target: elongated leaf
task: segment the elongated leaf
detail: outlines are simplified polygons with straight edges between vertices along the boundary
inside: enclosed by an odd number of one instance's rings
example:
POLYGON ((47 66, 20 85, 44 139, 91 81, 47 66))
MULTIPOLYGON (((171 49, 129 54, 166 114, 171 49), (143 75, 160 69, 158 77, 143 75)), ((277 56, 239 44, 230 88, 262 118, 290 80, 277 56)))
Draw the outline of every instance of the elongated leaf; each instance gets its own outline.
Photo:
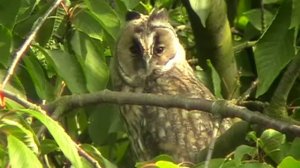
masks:
POLYGON ((117 106, 112 105, 108 104, 104 104, 89 111, 93 113, 89 116, 89 133, 93 142, 97 144, 97 145, 101 145, 105 144, 109 140, 111 133, 116 133, 119 129, 120 131, 120 119, 119 121, 120 116, 119 115, 117 106), (116 126, 112 125, 115 124, 116 126))
POLYGON ((139 0, 121 0, 125 5, 127 8, 128 9, 130 9, 131 10, 139 4, 139 0))
POLYGON ((298 0, 293 0, 292 11, 292 16, 291 20, 292 19, 290 27, 291 28, 298 26, 299 26, 300 22, 300 9, 299 11, 300 7, 300 1, 298 0))
POLYGON ((71 162, 74 167, 79 168, 83 167, 83 164, 78 153, 77 148, 76 150, 76 145, 64 130, 58 123, 48 116, 36 111, 27 109, 21 109, 20 112, 27 113, 38 119, 40 121, 45 125, 53 137, 64 154, 71 162))
MULTIPOLYGON (((261 30, 262 26, 261 9, 253 9, 248 11, 247 11, 243 13, 243 16, 246 16, 251 24, 256 28, 256 29, 261 30)), ((264 23, 265 25, 263 26, 267 27, 269 26, 271 21, 272 21, 273 17, 272 13, 267 10, 264 10, 264 23)))
POLYGON ((214 95, 218 98, 222 99, 223 98, 221 92, 221 80, 218 73, 217 73, 216 69, 215 69, 210 61, 208 61, 208 65, 211 69, 212 75, 212 79, 213 85, 214 95))
POLYGON ((18 0, 1 0, 0 7, 0 25, 2 24, 8 28, 12 28, 15 22, 16 18, 18 12, 22 1, 18 0))
POLYGON ((106 65, 104 53, 104 49, 101 49, 100 43, 97 43, 96 39, 95 41, 94 41, 84 34, 80 32, 75 32, 71 42, 73 49, 75 52, 78 60, 83 70, 86 81, 86 88, 91 92, 102 90, 105 88, 108 81, 108 66, 106 65))
POLYGON ((0 60, 0 64, 1 64, 6 67, 9 65, 7 65, 10 55, 10 50, 12 41, 11 38, 11 32, 5 27, 0 24, 0 54, 1 52, 0 60))
POLYGON ((21 141, 17 138, 12 135, 8 135, 7 139, 8 143, 8 151, 10 162, 11 167, 14 168, 40 168, 44 167, 42 165, 34 153, 21 141))
MULTIPOLYGON (((26 97, 25 94, 26 96, 25 90, 20 80, 17 76, 13 75, 11 79, 8 84, 7 83, 6 89, 14 93, 19 96, 24 98, 26 97)), ((5 70, 1 70, 0 68, 0 78, 3 79, 4 79, 4 76, 7 75, 7 71, 5 70)))
POLYGON ((198 16, 200 18, 201 22, 204 27, 206 26, 206 21, 209 14, 211 10, 211 6, 212 0, 190 0, 190 2, 191 6, 194 11, 198 16))
POLYGON ((300 167, 300 161, 299 161, 294 158, 290 156, 287 156, 287 157, 282 160, 282 161, 278 166, 278 168, 296 168, 300 167))
POLYGON ((51 152, 58 151, 59 151, 59 148, 56 142, 54 141, 56 140, 48 139, 43 139, 45 140, 41 141, 41 154, 47 154, 51 152))
POLYGON ((89 10, 83 9, 78 9, 80 10, 76 10, 74 16, 72 20, 73 24, 77 30, 79 30, 85 33, 89 36, 96 39, 103 40, 103 29, 100 28, 102 27, 101 25, 89 10))
POLYGON ((298 137, 296 137, 291 144, 291 145, 287 154, 289 156, 291 156, 297 159, 299 159, 300 157, 300 149, 299 151, 300 147, 300 138, 298 137))
POLYGON ((87 6, 92 12, 91 14, 95 17, 102 26, 103 29, 110 35, 114 42, 115 41, 116 41, 120 26, 120 20, 117 15, 112 8, 108 5, 106 1, 92 0, 85 0, 87 6))
POLYGON ((268 129, 264 131, 259 139, 259 144, 260 146, 269 157, 273 159, 274 162, 279 163, 281 160, 282 155, 280 152, 280 147, 285 141, 285 135, 277 131, 270 129, 268 129))
POLYGON ((241 165, 244 157, 245 155, 250 156, 252 157, 250 158, 254 158, 253 155, 254 157, 257 153, 257 151, 255 147, 253 147, 245 145, 242 145, 240 146, 235 150, 234 155, 234 160, 235 160, 237 165, 241 165))
POLYGON ((97 148, 91 145, 87 144, 83 144, 82 146, 81 144, 81 147, 100 163, 102 164, 100 165, 106 168, 116 168, 118 167, 104 157, 102 155, 97 148))
POLYGON ((254 53, 259 82, 257 91, 256 96, 259 96, 263 94, 267 91, 274 80, 293 57, 295 53, 294 44, 294 29, 289 29, 290 24, 290 20, 288 19, 291 15, 291 0, 284 2, 280 8, 278 13, 275 19, 254 48, 254 53))
POLYGON ((37 138, 29 126, 28 127, 24 121, 23 121, 21 117, 19 118, 16 117, 18 116, 13 115, 10 117, 6 117, 1 120, 0 129, 2 132, 6 132, 16 137, 21 140, 35 153, 39 153, 38 144, 37 138))
POLYGON ((57 73, 64 79, 68 87, 71 91, 73 93, 83 93, 87 92, 87 90, 85 84, 86 83, 84 75, 80 65, 77 61, 75 56, 72 55, 61 50, 47 50, 48 55, 52 61, 53 65, 56 69, 57 73))
POLYGON ((172 162, 168 161, 158 161, 154 164, 159 168, 168 168, 166 167, 171 168, 180 168, 180 166, 172 162))
POLYGON ((37 59, 32 55, 31 55, 23 58, 24 62, 26 66, 26 70, 27 70, 34 84, 34 86, 39 97, 42 99, 48 100, 52 98, 54 93, 53 89, 49 83, 49 82, 46 77, 46 75, 42 67, 39 63, 37 59))

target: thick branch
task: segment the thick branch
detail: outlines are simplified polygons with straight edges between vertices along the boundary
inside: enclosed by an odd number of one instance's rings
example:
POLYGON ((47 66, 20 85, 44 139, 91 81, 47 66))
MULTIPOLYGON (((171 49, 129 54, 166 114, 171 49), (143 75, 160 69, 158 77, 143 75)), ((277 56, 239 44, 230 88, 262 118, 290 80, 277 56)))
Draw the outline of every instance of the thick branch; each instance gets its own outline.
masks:
MULTIPOLYGON (((164 107, 169 108, 173 107, 182 108, 189 110, 200 110, 206 112, 212 113, 212 107, 216 105, 221 105, 221 115, 224 117, 237 117, 249 122, 261 125, 267 128, 272 128, 279 131, 292 134, 296 136, 300 136, 300 126, 291 124, 287 122, 274 119, 260 113, 249 110, 247 108, 238 106, 224 100, 213 101, 204 99, 184 98, 177 96, 157 95, 153 94, 137 93, 128 93, 105 90, 99 92, 87 94, 77 95, 64 96, 60 98, 55 101, 44 106, 43 105, 43 109, 49 112, 53 112, 57 108, 63 104, 66 111, 76 108, 95 104, 106 103, 127 104, 146 105, 150 105, 164 107)), ((4 90, 5 97, 9 98, 23 105, 28 108, 39 107, 20 98, 4 90)))
POLYGON ((216 105, 221 105, 221 115, 224 117, 237 117, 242 119, 251 123, 259 124, 267 128, 272 128, 282 132, 292 134, 296 136, 300 136, 300 126, 291 124, 286 122, 273 119, 267 116, 260 113, 251 111, 244 107, 241 107, 230 103, 230 102, 223 100, 214 101, 202 99, 188 98, 184 98, 177 96, 157 95, 153 94, 135 93, 128 93, 105 90, 99 92, 87 94, 78 95, 64 96, 55 101, 44 106, 45 111, 54 111, 57 106, 62 102, 65 102, 64 106, 67 108, 64 110, 70 110, 76 108, 94 104, 105 103, 129 104, 144 105, 150 105, 171 108, 171 107, 182 108, 189 110, 200 110, 206 112, 212 113, 212 107, 216 105))
POLYGON ((271 99, 270 104, 265 110, 266 110, 266 114, 273 116, 277 118, 287 118, 288 114, 287 113, 287 101, 290 91, 294 85, 294 84, 300 73, 300 52, 298 52, 298 53, 295 57, 291 62, 284 73, 280 82, 273 95, 271 99))

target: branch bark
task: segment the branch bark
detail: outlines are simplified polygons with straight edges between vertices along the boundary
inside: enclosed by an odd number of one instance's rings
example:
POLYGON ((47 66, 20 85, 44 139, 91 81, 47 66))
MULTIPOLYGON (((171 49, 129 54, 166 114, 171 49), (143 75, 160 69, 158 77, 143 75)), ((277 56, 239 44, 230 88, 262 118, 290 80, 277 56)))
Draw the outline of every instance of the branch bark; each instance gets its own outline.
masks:
POLYGON ((224 117, 237 117, 246 121, 252 123, 258 124, 266 128, 272 128, 281 132, 291 134, 295 136, 300 136, 300 126, 288 123, 288 122, 277 120, 265 115, 258 112, 252 111, 244 107, 238 106, 233 104, 229 101, 221 100, 214 101, 203 99, 187 98, 183 98, 178 96, 160 95, 140 93, 120 92, 111 91, 107 90, 102 91, 88 94, 77 95, 63 96, 55 101, 42 107, 47 111, 52 112, 64 101, 65 111, 80 107, 84 107, 84 106, 102 103, 130 104, 141 105, 147 105, 158 106, 168 108, 183 108, 189 110, 199 110, 210 113, 214 113, 212 109, 217 105, 220 110, 220 114, 224 117))
POLYGON ((298 52, 298 53, 288 66, 281 79, 278 86, 275 91, 271 99, 270 104, 265 110, 265 113, 276 118, 283 118, 288 119, 287 108, 287 104, 288 96, 296 80, 300 74, 300 52, 298 52))

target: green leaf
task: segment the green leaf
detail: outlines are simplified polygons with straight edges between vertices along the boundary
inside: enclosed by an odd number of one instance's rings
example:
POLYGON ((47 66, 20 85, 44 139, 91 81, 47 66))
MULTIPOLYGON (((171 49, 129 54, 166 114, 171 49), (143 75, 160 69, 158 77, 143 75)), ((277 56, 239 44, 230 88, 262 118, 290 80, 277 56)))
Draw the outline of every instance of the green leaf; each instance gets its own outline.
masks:
POLYGON ((3 132, 9 133, 9 134, 14 136, 21 140, 35 153, 39 153, 38 144, 39 146, 37 138, 31 129, 31 128, 23 119, 23 118, 16 116, 18 115, 13 115, 11 116, 7 116, 3 118, 2 119, 0 125, 0 130, 3 132))
MULTIPOLYGON (((209 167, 214 168, 220 167, 225 168, 226 168, 225 159, 223 158, 219 159, 211 159, 209 163, 209 167)), ((236 165, 234 161, 232 160, 228 161, 226 161, 227 165, 231 165, 228 167, 236 167, 236 165)), ((205 168, 205 161, 204 161, 200 163, 195 166, 195 168, 205 168)))
POLYGON ((0 145, 0 167, 6 167, 9 163, 9 158, 7 150, 6 151, 7 146, 4 147, 4 145, 0 145))
POLYGON ((273 168, 273 166, 269 165, 266 163, 246 163, 242 165, 237 168, 273 168))
POLYGON ((101 166, 108 168, 116 168, 118 167, 104 157, 102 155, 99 151, 98 149, 91 145, 87 144, 84 144, 80 146, 82 147, 82 148, 94 158, 100 163, 101 163, 101 166))
POLYGON ((212 74, 212 78, 214 94, 216 97, 222 99, 223 97, 221 91, 221 81, 219 75, 214 67, 210 61, 208 59, 208 63, 207 63, 208 65, 211 69, 212 74))
POLYGON ((254 147, 249 146, 245 145, 242 145, 238 147, 237 148, 234 152, 234 160, 236 161, 237 165, 241 165, 245 155, 252 156, 250 157, 254 158, 253 155, 254 157, 257 153, 257 149, 254 147))
POLYGON ((300 1, 298 0, 293 0, 292 9, 291 23, 290 28, 296 27, 299 26, 300 22, 300 1))
POLYGON ((294 157, 288 156, 287 157, 286 156, 278 166, 278 168, 299 168, 300 166, 300 161, 293 158, 294 157))
POLYGON ((86 131, 86 129, 88 126, 89 125, 87 115, 91 112, 90 109, 91 108, 77 108, 73 110, 72 110, 68 113, 64 115, 66 119, 65 120, 65 127, 69 129, 67 131, 69 135, 69 136, 74 137, 82 136, 82 133, 86 131))
POLYGON ((154 164, 159 168, 180 168, 180 166, 172 162, 168 161, 158 161, 154 164))
POLYGON ((271 129, 268 129, 264 131, 259 139, 258 143, 260 146, 269 157, 271 157, 274 162, 278 163, 280 162, 282 158, 282 154, 280 150, 281 145, 285 142, 285 135, 275 130, 271 129))
POLYGON ((263 0, 263 4, 271 4, 280 3, 284 0, 263 0))
MULTIPOLYGON (((261 9, 254 9, 247 11, 243 13, 243 16, 246 16, 251 24, 256 28, 256 29, 261 31, 262 26, 261 15, 261 9)), ((264 23, 265 25, 263 26, 267 27, 269 26, 273 18, 273 14, 267 10, 264 10, 264 23)))
POLYGON ((46 126, 46 127, 49 131, 64 154, 70 161, 74 167, 79 168, 83 167, 83 164, 77 150, 76 145, 64 130, 58 123, 48 116, 39 112, 33 110, 27 109, 20 109, 19 112, 21 112, 29 114, 36 118, 46 126))
POLYGON ((164 161, 175 162, 173 158, 171 156, 164 154, 160 154, 162 155, 159 155, 152 159, 155 161, 158 161, 163 160, 164 161))
MULTIPOLYGON (((20 80, 16 75, 12 75, 12 77, 10 81, 8 83, 5 88, 11 92, 12 92, 17 95, 23 98, 26 98, 26 95, 25 90, 20 80)), ((0 78, 3 79, 4 79, 4 76, 7 75, 7 70, 4 70, 0 69, 0 78)))
POLYGON ((98 145, 102 145, 106 143, 110 140, 111 133, 115 133, 120 130, 121 121, 120 123, 119 109, 114 105, 108 104, 104 104, 98 107, 90 110, 92 113, 89 118, 89 134, 94 143, 98 145), (114 125, 119 125, 117 126, 114 125))
MULTIPOLYGON (((52 35, 54 26, 55 19, 52 17, 55 17, 55 15, 50 15, 46 21, 45 21, 40 29, 37 34, 35 40, 40 44, 38 45, 45 46, 47 44, 52 35)), ((38 18, 34 24, 34 25, 38 23, 35 23, 40 21, 39 20, 38 18)))
POLYGON ((57 144, 54 140, 50 139, 45 139, 41 141, 41 154, 45 154, 45 155, 51 152, 58 151, 60 150, 58 146, 57 145, 57 144))
POLYGON ((294 158, 299 160, 300 158, 300 149, 299 151, 300 147, 300 138, 298 137, 296 137, 291 144, 291 145, 287 154, 285 155, 290 156, 294 157, 294 158))
POLYGON ((206 25, 206 21, 211 10, 212 2, 211 0, 190 0, 190 2, 191 6, 194 11, 198 16, 200 19, 203 26, 204 28, 206 25))
POLYGON ((52 99, 54 96, 54 92, 52 86, 51 86, 49 81, 47 80, 45 72, 40 64, 36 58, 32 55, 29 55, 25 57, 24 56, 23 60, 25 64, 27 70, 34 84, 34 86, 38 95, 41 99, 48 100, 52 99))
POLYGON ((127 9, 131 10, 136 7, 139 3, 139 0, 121 0, 125 5, 127 9))
POLYGON ((278 13, 276 17, 268 29, 263 35, 261 39, 259 40, 254 48, 254 53, 259 82, 256 94, 257 97, 265 93, 270 87, 274 80, 293 57, 295 55, 294 42, 294 29, 289 29, 290 22, 289 18, 291 14, 291 1, 285 1, 280 8, 278 13))
POLYGON ((12 41, 11 36, 12 36, 10 31, 5 27, 0 24, 0 54, 1 52, 0 61, 0 65, 1 63, 4 67, 8 67, 8 61, 10 57, 10 52, 12 41))
POLYGON ((98 22, 102 25, 102 27, 110 36, 113 40, 114 41, 116 41, 117 37, 120 27, 120 20, 115 12, 105 1, 93 0, 85 0, 86 3, 88 8, 91 10, 91 14, 92 14, 94 18, 96 18, 98 22))
POLYGON ((108 67, 106 64, 104 53, 104 48, 103 50, 97 40, 93 40, 84 34, 80 32, 76 31, 74 34, 73 38, 71 39, 71 43, 72 47, 83 70, 86 81, 86 87, 90 93, 91 92, 102 90, 105 89, 109 78, 108 72, 109 73, 108 67))
POLYGON ((0 7, 0 25, 3 24, 1 25, 5 26, 10 29, 14 26, 16 19, 16 17, 20 7, 22 1, 18 0, 1 0, 0 7))
POLYGON ((7 139, 8 145, 8 151, 10 162, 11 167, 14 168, 40 168, 44 167, 42 165, 35 154, 21 141, 17 138, 12 135, 8 135, 7 139))
MULTIPOLYGON (((49 9, 50 3, 39 3, 41 4, 37 5, 37 0, 35 4, 33 4, 34 2, 30 0, 25 0, 27 1, 22 1, 23 3, 21 8, 20 9, 20 13, 18 16, 17 21, 14 27, 14 30, 15 34, 16 34, 23 38, 27 37, 28 34, 32 29, 37 22, 40 21, 40 17, 49 9)), ((38 34, 42 33, 44 33, 39 31, 38 34)))
POLYGON ((85 78, 82 69, 75 56, 65 52, 61 50, 47 50, 48 56, 52 62, 52 64, 55 68, 58 74, 63 78, 71 92, 75 94, 82 93, 86 93, 87 91, 85 84, 86 84, 85 78))
POLYGON ((84 9, 79 9, 74 11, 74 15, 72 21, 72 22, 76 29, 81 31, 93 38, 103 41, 103 29, 101 29, 102 26, 90 11, 83 8, 84 9))

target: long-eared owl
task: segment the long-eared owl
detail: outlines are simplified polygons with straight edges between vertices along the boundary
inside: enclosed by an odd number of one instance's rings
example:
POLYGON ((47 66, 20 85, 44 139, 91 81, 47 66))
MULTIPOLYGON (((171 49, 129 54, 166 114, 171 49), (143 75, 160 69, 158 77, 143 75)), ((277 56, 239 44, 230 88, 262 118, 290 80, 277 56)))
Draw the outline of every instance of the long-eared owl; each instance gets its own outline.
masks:
MULTIPOLYGON (((126 92, 152 93, 160 95, 174 95, 189 98, 196 98, 215 99, 211 93, 194 75, 193 70, 188 63, 185 56, 185 51, 178 38, 174 29, 169 22, 167 14, 165 10, 156 10, 149 15, 145 15, 134 12, 129 12, 126 17, 126 24, 120 36, 112 63, 112 80, 115 90, 126 92)), ((213 117, 209 114, 204 112, 194 110, 190 111, 184 109, 155 107, 153 106, 123 105, 120 110, 125 121, 133 150, 136 155, 138 160, 148 160, 160 154, 167 154, 172 156, 176 161, 181 162, 186 161, 193 162, 197 162, 197 153, 209 145, 212 137, 214 121, 213 117)))

